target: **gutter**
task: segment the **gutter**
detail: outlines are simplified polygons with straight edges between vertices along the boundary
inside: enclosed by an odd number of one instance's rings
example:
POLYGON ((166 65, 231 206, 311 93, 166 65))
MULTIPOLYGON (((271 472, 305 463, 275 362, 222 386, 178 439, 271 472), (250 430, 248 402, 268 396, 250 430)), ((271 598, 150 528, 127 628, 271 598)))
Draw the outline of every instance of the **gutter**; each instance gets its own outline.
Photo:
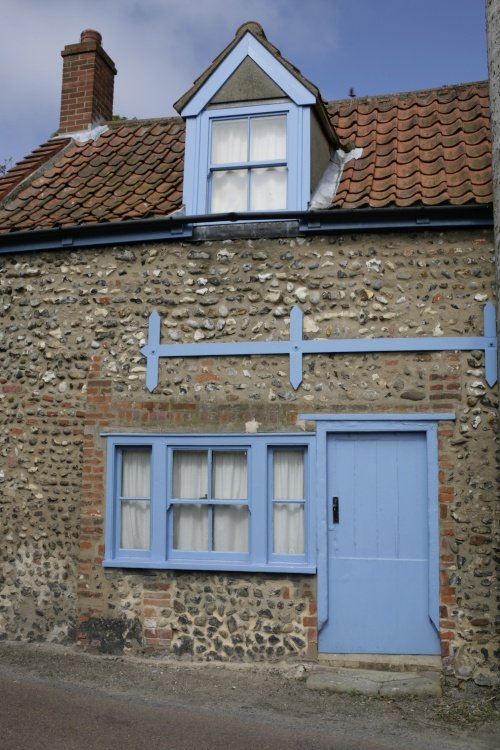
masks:
POLYGON ((403 229, 435 229, 482 227, 493 227, 493 204, 468 204, 460 206, 455 205, 369 208, 344 209, 309 212, 300 218, 300 233, 333 233, 345 231, 369 231, 403 229))
POLYGON ((252 237, 271 237, 322 234, 336 234, 346 232, 372 232, 400 229, 413 230, 430 230, 493 227, 493 209, 491 204, 481 205, 473 204, 461 206, 429 206, 377 208, 332 209, 298 212, 279 211, 267 212, 248 212, 186 216, 179 213, 168 217, 85 224, 0 234, 0 254, 16 252, 43 251, 112 245, 132 244, 156 241, 193 241, 205 239, 226 239, 246 236, 244 230, 252 237))
POLYGON ((193 226, 184 218, 163 218, 155 219, 126 220, 114 222, 85 224, 0 234, 0 254, 15 252, 42 251, 111 245, 117 245, 155 241, 190 240, 193 234, 193 226))

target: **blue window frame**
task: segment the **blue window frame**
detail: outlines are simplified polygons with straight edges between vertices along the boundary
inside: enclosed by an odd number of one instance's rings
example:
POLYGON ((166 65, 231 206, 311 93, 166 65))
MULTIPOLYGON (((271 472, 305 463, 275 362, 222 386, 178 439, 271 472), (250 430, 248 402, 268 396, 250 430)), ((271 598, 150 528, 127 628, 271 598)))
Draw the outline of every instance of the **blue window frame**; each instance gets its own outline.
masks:
POLYGON ((306 210, 310 196, 310 107, 299 106, 291 102, 274 102, 269 104, 241 106, 205 110, 196 117, 186 117, 186 143, 183 199, 188 215, 201 215, 209 213, 286 210, 306 210))
POLYGON ((212 119, 210 133, 209 162, 209 177, 208 181, 209 195, 208 203, 211 213, 234 211, 285 210, 287 206, 287 114, 274 113, 269 115, 244 116, 212 119))
POLYGON ((314 535, 314 508, 312 502, 310 465, 314 460, 314 436, 310 434, 285 434, 231 435, 107 435, 106 547, 104 565, 120 567, 294 572, 315 573, 314 535))
MULTIPOLYGON (((210 154, 212 133, 212 121, 228 118, 253 118, 261 116, 286 116, 286 164, 269 164, 267 158, 262 160, 261 168, 286 168, 286 209, 290 211, 305 211, 310 200, 311 180, 310 153, 311 149, 311 109, 316 103, 316 97, 292 72, 253 35, 247 31, 236 45, 220 62, 207 79, 179 112, 186 122, 186 139, 184 169, 184 187, 183 200, 188 216, 201 215, 213 212, 211 184, 213 171, 210 154), (283 98, 259 104, 256 100, 248 101, 242 100, 238 106, 214 106, 212 102, 216 94, 239 67, 246 58, 250 58, 277 86, 283 93, 283 98)), ((265 190, 256 204, 260 212, 266 200, 265 190)), ((266 178, 262 174, 255 175, 257 182, 260 176, 266 186, 266 178)), ((251 210, 252 201, 250 189, 249 208, 244 210, 251 210)), ((267 209, 276 211, 276 203, 267 209)), ((249 169, 245 159, 244 170, 249 169)), ((247 182, 252 179, 247 173, 247 182)))

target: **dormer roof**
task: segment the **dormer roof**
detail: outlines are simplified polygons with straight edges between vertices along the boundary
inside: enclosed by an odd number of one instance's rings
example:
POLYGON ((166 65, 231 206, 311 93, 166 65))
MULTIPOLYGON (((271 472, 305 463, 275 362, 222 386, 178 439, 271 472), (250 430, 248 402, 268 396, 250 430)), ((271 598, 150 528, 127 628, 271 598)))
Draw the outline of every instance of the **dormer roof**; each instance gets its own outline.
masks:
POLYGON ((256 39, 269 53, 275 59, 307 90, 315 100, 320 101, 321 97, 318 88, 306 78, 302 74, 299 70, 282 56, 278 48, 269 42, 261 25, 257 22, 251 21, 241 25, 237 30, 234 38, 195 81, 192 87, 174 103, 174 108, 181 114, 187 105, 202 88, 212 75, 228 57, 233 50, 237 47, 244 36, 248 34, 256 39))
POLYGON ((299 69, 283 57, 281 53, 267 38, 261 25, 257 22, 253 21, 241 24, 233 39, 196 80, 193 85, 173 106, 182 117, 196 115, 209 104, 217 103, 217 97, 221 87, 226 86, 229 80, 241 73, 242 66, 254 68, 245 75, 247 86, 249 80, 254 83, 254 92, 246 90, 241 91, 238 99, 235 95, 234 100, 240 103, 245 100, 256 98, 260 100, 270 98, 288 97, 297 104, 313 106, 329 140, 338 148, 338 139, 326 112, 325 104, 317 87, 302 74, 299 69))

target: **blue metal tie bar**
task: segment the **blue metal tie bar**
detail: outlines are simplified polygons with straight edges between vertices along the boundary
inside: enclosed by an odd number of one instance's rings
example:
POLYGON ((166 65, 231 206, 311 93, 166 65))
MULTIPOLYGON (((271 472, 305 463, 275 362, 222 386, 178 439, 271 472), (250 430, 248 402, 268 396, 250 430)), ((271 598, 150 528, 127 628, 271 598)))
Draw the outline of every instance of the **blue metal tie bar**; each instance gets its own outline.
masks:
POLYGON ((265 355, 289 355, 290 383, 295 390, 299 387, 303 379, 302 357, 306 354, 320 354, 428 351, 453 351, 483 350, 485 359, 485 375, 487 383, 492 387, 497 381, 497 348, 495 307, 489 302, 483 308, 484 336, 389 338, 339 339, 327 339, 313 340, 303 339, 303 314, 299 307, 293 306, 290 315, 290 336, 288 341, 233 342, 229 343, 218 342, 186 344, 160 344, 160 316, 156 310, 152 312, 149 318, 149 332, 148 343, 139 350, 147 359, 147 369, 146 384, 149 391, 153 391, 158 383, 159 358, 168 358, 265 355))

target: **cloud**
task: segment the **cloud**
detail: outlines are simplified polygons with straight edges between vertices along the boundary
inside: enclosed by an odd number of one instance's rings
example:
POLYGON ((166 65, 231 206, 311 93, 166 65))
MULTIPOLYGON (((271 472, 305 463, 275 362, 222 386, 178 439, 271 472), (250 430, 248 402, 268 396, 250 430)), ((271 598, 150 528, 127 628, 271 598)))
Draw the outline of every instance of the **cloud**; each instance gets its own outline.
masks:
POLYGON ((2 0, 3 35, 0 47, 0 68, 4 73, 2 88, 2 116, 0 124, 0 159, 12 156, 17 160, 49 136, 58 127, 62 63, 60 52, 65 45, 78 42, 83 28, 95 28, 102 34, 104 47, 119 69, 115 84, 115 112, 128 117, 151 117, 172 114, 172 103, 189 88, 193 81, 232 38, 238 26, 252 17, 263 25, 269 39, 282 48, 282 53, 302 68, 305 75, 314 50, 332 48, 319 40, 322 34, 332 35, 320 21, 335 11, 337 0, 311 0, 307 4, 302 0, 253 0, 250 11, 246 0, 78 0, 2 0), (306 33, 314 25, 316 33, 306 33))
MULTIPOLYGON (((117 65, 118 73, 115 83, 115 113, 131 117, 152 117, 173 114, 172 105, 231 40, 240 23, 256 19, 262 24, 269 40, 320 89, 325 99, 347 96, 351 85, 361 94, 408 88, 450 82, 449 73, 443 73, 440 80, 425 79, 425 70, 437 71, 439 65, 470 64, 475 59, 472 15, 477 14, 482 34, 483 18, 481 10, 468 0, 420 0, 416 5, 395 0, 271 0, 198 0, 1 0, 3 33, 0 45, 0 68, 2 72, 0 132, 0 159, 12 156, 19 159, 48 137, 58 127, 62 63, 60 52, 65 45, 78 42, 83 28, 95 28, 102 34, 104 48, 117 65), (459 29, 455 28, 452 41, 448 34, 450 10, 458 3, 461 10, 455 16, 464 18, 462 33, 466 35, 468 55, 460 54, 459 29), (434 48, 425 35, 434 28, 440 43, 434 48), (429 26, 427 19, 433 9, 433 23, 429 26)), ((483 75, 460 73, 454 80, 479 78, 483 75)))

